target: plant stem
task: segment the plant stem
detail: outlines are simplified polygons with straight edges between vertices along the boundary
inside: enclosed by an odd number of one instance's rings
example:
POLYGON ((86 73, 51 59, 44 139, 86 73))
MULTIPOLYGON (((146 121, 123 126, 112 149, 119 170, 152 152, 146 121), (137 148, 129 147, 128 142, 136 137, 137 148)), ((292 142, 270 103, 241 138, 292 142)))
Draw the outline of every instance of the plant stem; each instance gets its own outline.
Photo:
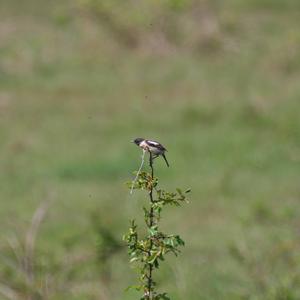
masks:
POLYGON ((143 150, 142 158, 140 167, 139 168, 137 172, 136 176, 133 181, 131 187, 130 194, 134 193, 133 192, 134 186, 138 178, 144 163, 144 159, 146 152, 146 150, 143 150))
MULTIPOLYGON (((154 220, 153 201, 154 203, 153 196, 153 184, 154 176, 153 159, 152 154, 149 150, 149 163, 151 170, 151 184, 149 193, 150 203, 150 226, 151 228, 154 224, 154 220)), ((152 291, 153 281, 152 277, 153 265, 151 264, 149 264, 149 272, 147 277, 148 281, 147 284, 146 299, 152 300, 153 298, 152 291)), ((148 254, 149 258, 151 255, 151 251, 153 246, 152 237, 150 240, 150 249, 148 254)))

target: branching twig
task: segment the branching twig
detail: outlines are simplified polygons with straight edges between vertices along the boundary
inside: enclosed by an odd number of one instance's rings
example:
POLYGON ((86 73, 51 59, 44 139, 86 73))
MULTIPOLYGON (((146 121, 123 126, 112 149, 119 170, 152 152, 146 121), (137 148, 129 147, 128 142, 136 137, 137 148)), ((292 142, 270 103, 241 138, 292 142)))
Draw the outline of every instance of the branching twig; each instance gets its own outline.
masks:
POLYGON ((145 156, 146 150, 143 150, 142 159, 141 164, 137 172, 136 176, 133 181, 132 184, 130 192, 131 195, 133 192, 134 186, 143 166, 144 162, 144 158, 145 156))
POLYGON ((144 238, 140 238, 135 220, 131 220, 128 233, 122 238, 126 241, 130 258, 130 262, 136 264, 139 270, 140 276, 139 275, 140 283, 138 286, 133 286, 129 287, 144 291, 141 300, 170 300, 166 292, 158 293, 156 289, 156 283, 153 278, 154 270, 159 269, 161 261, 163 261, 166 254, 171 253, 177 256, 180 251, 180 247, 184 245, 184 241, 176 234, 167 234, 161 231, 158 225, 161 218, 161 211, 165 206, 170 205, 180 206, 181 202, 187 202, 187 194, 190 190, 183 191, 177 187, 176 192, 169 192, 158 187, 158 180, 154 175, 154 170, 153 161, 155 157, 149 150, 149 156, 150 173, 141 171, 144 161, 144 156, 146 151, 143 151, 142 162, 135 179, 131 186, 131 190, 136 189, 146 190, 148 193, 148 207, 143 207, 145 224, 146 224, 147 233, 144 238))

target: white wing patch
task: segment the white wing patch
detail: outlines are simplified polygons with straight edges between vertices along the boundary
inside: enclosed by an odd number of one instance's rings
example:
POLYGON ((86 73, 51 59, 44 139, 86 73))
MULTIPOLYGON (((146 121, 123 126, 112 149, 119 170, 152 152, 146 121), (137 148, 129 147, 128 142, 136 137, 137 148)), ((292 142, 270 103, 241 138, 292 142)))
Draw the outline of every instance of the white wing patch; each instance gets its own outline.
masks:
POLYGON ((155 146, 153 147, 160 145, 160 143, 154 141, 148 140, 147 139, 147 144, 151 146, 155 146))

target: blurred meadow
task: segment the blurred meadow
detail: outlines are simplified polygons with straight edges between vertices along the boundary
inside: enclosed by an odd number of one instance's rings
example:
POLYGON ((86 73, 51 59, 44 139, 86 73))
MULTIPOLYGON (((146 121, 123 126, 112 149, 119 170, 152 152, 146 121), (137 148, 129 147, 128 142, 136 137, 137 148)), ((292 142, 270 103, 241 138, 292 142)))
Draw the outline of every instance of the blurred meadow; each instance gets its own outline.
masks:
POLYGON ((158 176, 163 187, 174 189, 178 186, 192 189, 191 202, 179 210, 170 208, 163 214, 163 231, 179 233, 187 244, 178 258, 169 257, 156 276, 159 290, 167 290, 172 300, 229 300, 240 299, 263 300, 300 300, 300 2, 296 0, 161 0, 88 0, 0 1, 0 299, 27 300, 95 299, 99 300, 140 299, 136 291, 124 292, 125 288, 136 281, 136 272, 128 265, 128 255, 121 238, 134 216, 142 227, 142 207, 146 202, 145 193, 137 192, 131 197, 124 182, 130 181, 140 162, 141 151, 129 141, 136 137, 145 137, 159 140, 168 148, 169 170, 161 159, 155 161, 158 176))

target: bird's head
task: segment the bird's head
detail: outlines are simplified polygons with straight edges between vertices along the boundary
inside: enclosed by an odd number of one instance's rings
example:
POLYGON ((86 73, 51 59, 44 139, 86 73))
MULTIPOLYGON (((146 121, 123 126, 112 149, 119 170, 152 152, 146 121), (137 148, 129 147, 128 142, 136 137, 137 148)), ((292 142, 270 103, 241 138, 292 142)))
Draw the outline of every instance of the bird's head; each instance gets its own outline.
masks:
POLYGON ((144 139, 142 138, 137 138, 132 141, 132 142, 139 146, 142 141, 144 141, 144 139))

